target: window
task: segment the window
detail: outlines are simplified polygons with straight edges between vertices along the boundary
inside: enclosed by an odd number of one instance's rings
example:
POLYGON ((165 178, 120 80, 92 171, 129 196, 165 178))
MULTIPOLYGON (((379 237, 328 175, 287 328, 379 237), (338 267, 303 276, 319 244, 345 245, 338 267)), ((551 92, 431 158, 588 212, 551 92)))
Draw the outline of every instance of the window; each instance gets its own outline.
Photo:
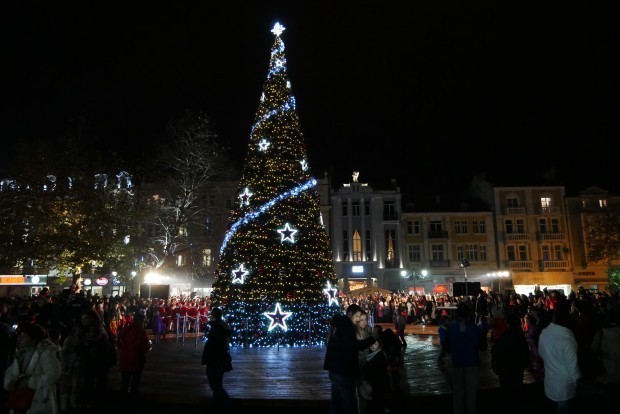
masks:
POLYGON ((519 260, 524 261, 528 260, 527 247, 528 246, 523 245, 519 245, 518 248, 519 260))
POLYGON ((541 206, 543 209, 544 210, 548 210, 551 206, 551 198, 548 196, 542 196, 540 200, 541 206))
POLYGON ((177 256, 177 261, 176 259, 177 265, 179 267, 185 266, 186 262, 185 256, 180 254, 178 255, 177 256))
POLYGON ((443 231, 442 230, 442 225, 441 221, 431 221, 430 224, 430 231, 434 233, 443 231))
POLYGON ((526 232, 525 229, 525 223, 523 219, 517 219, 516 221, 517 229, 517 233, 519 234, 523 234, 526 232))
POLYGON ((207 197, 207 207, 214 207, 216 203, 216 195, 214 194, 209 194, 207 197))
POLYGON ((508 245, 507 248, 507 257, 508 261, 516 261, 517 259, 516 260, 517 255, 516 254, 516 247, 513 245, 508 245))
POLYGON ((207 267, 211 267, 212 262, 212 258, 211 249, 204 249, 202 252, 202 258, 203 266, 207 267))
POLYGON ((458 234, 463 234, 467 233, 467 221, 465 220, 455 220, 455 232, 458 234))
MULTIPOLYGON (((356 229, 353 234, 353 261, 361 261, 362 259, 362 245, 361 238, 359 233, 356 229)), ((359 203, 358 205, 358 210, 359 208, 359 203)))
POLYGON ((471 244, 472 245, 467 245, 465 246, 466 250, 467 258, 470 261, 477 261, 478 259, 478 254, 477 245, 471 244))
POLYGON ((518 208, 519 206, 519 200, 516 196, 512 195, 510 195, 506 197, 506 206, 509 208, 518 208))
POLYGON ((563 260, 563 257, 562 246, 557 244, 555 245, 553 245, 553 254, 554 260, 563 260))
POLYGON ((514 232, 513 225, 513 224, 512 220, 505 220, 505 229, 506 233, 511 234, 514 232))
POLYGON ((487 258, 487 254, 486 245, 480 245, 479 248, 480 255, 479 260, 482 261, 486 262, 488 260, 487 258))
POLYGON ((348 234, 346 230, 344 230, 343 233, 343 260, 346 261, 348 260, 349 256, 349 249, 348 234))
POLYGON ((386 265, 393 265, 396 259, 396 245, 395 230, 386 230, 385 233, 386 256, 386 265))
POLYGON ((561 232, 559 219, 555 218, 551 219, 551 227, 552 233, 559 233, 561 232))
POLYGON ((443 261, 444 259, 444 246, 435 244, 436 245, 431 245, 431 260, 436 261, 443 261))
POLYGON ((364 213, 366 216, 370 216, 370 202, 368 201, 364 201, 364 213))
POLYGON ((601 199, 598 201, 599 207, 603 208, 607 207, 608 203, 607 205, 607 200, 605 199, 601 199))
POLYGON ((421 221, 417 220, 410 221, 407 221, 407 234, 420 234, 420 222, 421 221))
POLYGON ((366 230, 366 246, 365 244, 366 250, 366 259, 367 261, 371 261, 372 260, 371 257, 371 232, 370 230, 366 230))
POLYGON ((543 261, 547 261, 551 260, 550 246, 548 245, 544 245, 542 246, 541 247, 541 253, 542 259, 543 261))
POLYGON ((417 245, 408 245, 408 258, 409 262, 421 262, 422 260, 421 250, 421 246, 417 245))
POLYGON ((477 220, 473 220, 472 223, 472 229, 474 234, 485 234, 486 232, 486 226, 485 221, 484 219, 481 219, 477 220))
POLYGON ((360 216, 360 203, 359 201, 356 201, 352 202, 352 216, 360 216))
POLYGON ((547 222, 545 218, 540 218, 539 221, 539 229, 540 233, 544 234, 547 233, 547 222))
POLYGON ((396 220, 397 218, 396 212, 396 208, 394 200, 385 200, 384 203, 384 209, 383 213, 384 217, 384 220, 396 220))
POLYGON ((347 202, 343 202, 342 207, 342 215, 343 217, 347 217, 348 215, 348 204, 347 202))
POLYGON ((462 245, 458 245, 457 247, 456 245, 457 255, 457 259, 460 263, 461 262, 465 259, 465 247, 462 245))

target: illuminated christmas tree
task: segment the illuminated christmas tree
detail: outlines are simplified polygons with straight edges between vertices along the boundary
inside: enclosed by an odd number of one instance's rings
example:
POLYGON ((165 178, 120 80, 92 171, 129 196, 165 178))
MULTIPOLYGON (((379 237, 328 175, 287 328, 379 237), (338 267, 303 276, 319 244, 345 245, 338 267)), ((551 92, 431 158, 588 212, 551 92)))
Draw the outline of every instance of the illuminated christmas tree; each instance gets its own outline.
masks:
POLYGON ((272 31, 275 35, 267 77, 251 134, 236 201, 222 247, 212 299, 215 306, 221 306, 234 331, 233 344, 255 346, 299 346, 323 343, 331 316, 340 310, 331 250, 321 216, 319 195, 314 188, 317 182, 311 177, 302 133, 290 82, 287 75, 283 41, 280 36, 284 28, 277 22, 272 31))

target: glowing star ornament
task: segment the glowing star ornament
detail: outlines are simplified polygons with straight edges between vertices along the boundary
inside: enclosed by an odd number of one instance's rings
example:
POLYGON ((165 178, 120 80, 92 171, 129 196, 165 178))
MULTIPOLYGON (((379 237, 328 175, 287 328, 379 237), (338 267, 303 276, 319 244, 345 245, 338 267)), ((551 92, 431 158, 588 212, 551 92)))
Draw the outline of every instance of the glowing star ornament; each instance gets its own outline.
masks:
POLYGON ((239 284, 243 284, 245 280, 245 278, 249 273, 249 271, 245 270, 243 264, 240 264, 239 268, 233 270, 232 275, 233 273, 233 278, 231 283, 235 284, 235 283, 239 284))
POLYGON ((268 332, 279 326, 285 331, 289 330, 288 329, 285 320, 291 316, 293 312, 282 312, 280 305, 280 303, 276 303, 276 307, 274 313, 265 312, 264 315, 271 320, 269 325, 268 332))
POLYGON ((249 199, 253 194, 254 193, 250 193, 248 188, 246 187, 244 191, 244 193, 240 194, 239 197, 241 200, 240 206, 247 205, 249 205, 249 199))
POLYGON ((272 30, 270 31, 273 33, 277 36, 279 37, 281 34, 286 28, 278 22, 276 22, 272 30))
POLYGON ((270 144, 266 139, 262 139, 259 143, 258 145, 259 147, 259 151, 266 151, 270 145, 270 144))
POLYGON ((302 160, 301 162, 300 160, 301 167, 303 171, 307 171, 308 169, 308 164, 306 160, 302 160))
POLYGON ((331 286, 331 284, 328 280, 327 284, 327 288, 322 290, 328 297, 328 306, 330 306, 333 304, 338 305, 338 298, 337 294, 338 290, 337 288, 331 286))
POLYGON ((292 243, 295 243, 294 235, 298 232, 298 230, 294 230, 291 228, 289 223, 286 223, 284 228, 276 230, 281 234, 281 242, 288 241, 292 243))

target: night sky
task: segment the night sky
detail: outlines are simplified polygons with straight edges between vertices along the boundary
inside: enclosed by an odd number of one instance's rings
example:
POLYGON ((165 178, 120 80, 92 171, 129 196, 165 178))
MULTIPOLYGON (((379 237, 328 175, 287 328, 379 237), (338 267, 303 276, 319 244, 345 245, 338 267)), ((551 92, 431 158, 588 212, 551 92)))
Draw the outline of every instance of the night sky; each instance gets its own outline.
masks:
POLYGON ((485 173, 487 180, 497 185, 542 185, 541 176, 553 167, 556 179, 574 193, 593 185, 620 192, 615 169, 620 131, 619 69, 617 63, 619 36, 613 13, 599 5, 563 5, 563 10, 539 4, 535 7, 499 6, 495 2, 428 2, 230 1, 186 5, 175 2, 147 6, 73 3, 32 5, 24 1, 4 6, 0 17, 2 53, 0 68, 0 173, 12 158, 12 142, 56 139, 66 133, 70 119, 87 118, 90 132, 99 138, 101 148, 112 149, 133 160, 159 139, 171 117, 190 109, 211 115, 216 132, 230 148, 234 163, 242 164, 267 70, 274 22, 283 23, 288 69, 314 176, 330 173, 335 183, 350 182, 352 170, 360 170, 360 181, 379 189, 394 178, 404 191, 435 193, 465 189, 475 174, 485 173))

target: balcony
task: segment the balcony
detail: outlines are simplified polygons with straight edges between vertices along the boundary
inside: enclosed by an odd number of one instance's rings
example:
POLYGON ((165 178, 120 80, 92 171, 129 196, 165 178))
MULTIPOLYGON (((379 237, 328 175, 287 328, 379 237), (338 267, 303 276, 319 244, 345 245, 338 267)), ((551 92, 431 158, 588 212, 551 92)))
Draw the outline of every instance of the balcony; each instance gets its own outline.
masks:
POLYGON ((428 233, 428 237, 429 239, 448 238, 448 231, 430 231, 429 229, 428 233))
POLYGON ((537 232, 537 240, 542 241, 553 241, 564 240, 566 237, 565 233, 543 233, 537 232))
POLYGON ((508 261, 507 262, 507 266, 511 269, 527 270, 531 270, 533 265, 531 261, 524 261, 510 260, 508 261))
POLYGON ((540 207, 538 210, 538 214, 556 214, 560 213, 560 208, 556 206, 550 207, 552 206, 549 206, 545 207, 540 207))
POLYGON ((568 267, 568 261, 562 260, 542 260, 540 261, 539 262, 539 267, 541 271, 562 270, 566 270, 568 267))
POLYGON ((526 213, 526 209, 523 207, 509 207, 505 209, 505 215, 525 215, 526 213))
POLYGON ((430 263, 430 267, 433 268, 443 268, 450 267, 450 260, 431 260, 430 263))
POLYGON ((530 236, 529 233, 504 233, 504 240, 505 242, 510 241, 526 241, 530 240, 530 236))

